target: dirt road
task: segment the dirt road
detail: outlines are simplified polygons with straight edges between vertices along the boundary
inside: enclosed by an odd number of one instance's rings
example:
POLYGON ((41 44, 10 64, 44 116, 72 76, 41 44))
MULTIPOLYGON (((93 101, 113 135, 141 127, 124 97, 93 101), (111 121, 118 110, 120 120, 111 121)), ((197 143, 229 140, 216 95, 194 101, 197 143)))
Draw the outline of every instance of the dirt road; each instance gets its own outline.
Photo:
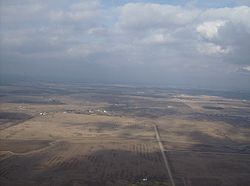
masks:
POLYGON ((165 153, 166 153, 161 141, 157 125, 155 124, 154 123, 154 128, 157 142, 158 142, 161 152, 164 162, 166 168, 168 173, 169 179, 170 177, 170 181, 172 185, 172 186, 176 186, 173 178, 172 173, 170 168, 169 163, 166 157, 165 153))

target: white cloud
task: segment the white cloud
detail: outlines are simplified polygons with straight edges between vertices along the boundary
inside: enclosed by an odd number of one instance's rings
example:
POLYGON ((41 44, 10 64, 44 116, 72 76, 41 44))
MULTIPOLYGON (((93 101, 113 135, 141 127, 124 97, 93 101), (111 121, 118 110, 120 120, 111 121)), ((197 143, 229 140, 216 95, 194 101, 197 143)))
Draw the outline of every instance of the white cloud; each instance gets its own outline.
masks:
POLYGON ((250 66, 246 66, 242 68, 244 70, 250 72, 250 66))
POLYGON ((142 43, 147 44, 164 44, 174 42, 174 38, 168 34, 158 33, 154 33, 156 34, 151 34, 143 39, 142 38, 142 43))
POLYGON ((149 29, 153 27, 164 28, 164 27, 171 28, 172 26, 176 26, 185 25, 191 23, 194 19, 199 13, 200 11, 196 9, 186 9, 178 6, 166 5, 157 4, 151 3, 129 3, 121 7, 120 23, 123 28, 130 29, 144 29, 149 28, 149 29))
POLYGON ((203 36, 206 38, 211 39, 218 36, 218 32, 221 26, 222 28, 225 25, 226 21, 216 20, 217 21, 213 21, 205 22, 199 25, 198 26, 196 30, 203 36))
POLYGON ((97 0, 85 0, 85 1, 78 3, 72 4, 70 8, 73 11, 89 11, 95 9, 99 9, 100 7, 100 2, 97 0))
POLYGON ((198 48, 197 48, 200 53, 203 54, 207 55, 222 54, 227 54, 231 51, 230 50, 229 48, 224 48, 218 45, 211 43, 206 43, 198 45, 198 48))
POLYGON ((238 6, 240 7, 227 8, 229 7, 221 8, 213 8, 205 10, 200 16, 200 19, 209 21, 220 20, 225 20, 229 21, 234 24, 237 24, 244 25, 244 26, 250 33, 250 23, 249 19, 250 15, 250 7, 246 6, 238 6))
POLYGON ((72 4, 69 10, 51 10, 49 14, 51 20, 56 21, 68 21, 66 22, 75 21, 80 21, 82 22, 92 20, 90 21, 94 21, 100 17, 101 8, 100 5, 99 1, 93 1, 85 1, 80 3, 72 4))

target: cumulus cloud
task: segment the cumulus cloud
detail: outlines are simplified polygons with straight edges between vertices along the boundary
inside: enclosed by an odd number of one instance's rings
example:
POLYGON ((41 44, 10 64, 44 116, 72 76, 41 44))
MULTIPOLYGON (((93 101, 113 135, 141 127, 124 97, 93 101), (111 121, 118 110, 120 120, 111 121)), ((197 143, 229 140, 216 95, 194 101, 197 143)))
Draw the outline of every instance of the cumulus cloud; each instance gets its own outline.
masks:
POLYGON ((250 72, 250 66, 246 66, 242 68, 244 70, 250 72))
POLYGON ((227 8, 229 7, 221 8, 212 8, 208 9, 202 13, 200 18, 206 20, 214 21, 215 20, 227 20, 234 24, 243 25, 249 32, 250 26, 250 22, 249 24, 248 18, 250 15, 250 8, 247 6, 238 6, 240 7, 227 8))
POLYGON ((221 8, 177 5, 150 3, 130 3, 108 6, 105 1, 92 0, 76 1, 57 0, 53 1, 26 0, 22 1, 14 0, 10 1, 1 1, 1 25, 0 29, 1 39, 1 62, 7 71, 11 69, 15 73, 14 67, 23 65, 42 64, 46 62, 55 66, 62 64, 70 66, 74 63, 78 64, 76 71, 81 75, 80 69, 89 68, 89 62, 94 74, 98 72, 95 68, 109 71, 126 79, 128 72, 133 73, 145 81, 158 79, 152 76, 148 77, 147 74, 152 74, 156 71, 163 80, 178 79, 182 76, 189 77, 190 83, 193 79, 190 74, 195 74, 199 77, 211 76, 211 72, 221 70, 218 74, 225 74, 229 72, 238 79, 240 75, 234 74, 232 68, 236 68, 235 72, 244 65, 247 71, 250 64, 250 24, 249 20, 250 14, 250 7, 246 6, 225 7, 221 8))
POLYGON ((50 18, 54 21, 69 21, 67 22, 74 21, 79 21, 83 23, 86 21, 90 20, 92 21, 99 17, 100 13, 100 5, 99 1, 98 1, 92 0, 94 1, 85 1, 78 3, 72 4, 69 8, 69 10, 51 10, 49 16, 50 14, 50 18))
POLYGON ((209 39, 211 39, 218 36, 218 31, 220 27, 224 26, 226 22, 224 21, 218 20, 220 21, 216 20, 218 21, 213 21, 205 22, 199 25, 198 24, 197 30, 201 35, 209 39))
POLYGON ((143 39, 142 42, 146 44, 161 44, 174 42, 174 38, 171 36, 167 34, 163 34, 157 33, 156 34, 152 34, 149 36, 143 39))
POLYGON ((132 29, 151 29, 152 27, 169 28, 176 26, 185 25, 191 23, 195 17, 199 14, 200 11, 196 9, 186 9, 178 6, 166 5, 150 3, 128 3, 121 7, 120 23, 123 28, 132 29))
POLYGON ((222 48, 221 46, 213 44, 214 43, 206 43, 198 46, 198 51, 202 53, 203 54, 209 55, 214 54, 225 54, 229 53, 230 49, 228 48, 222 48))

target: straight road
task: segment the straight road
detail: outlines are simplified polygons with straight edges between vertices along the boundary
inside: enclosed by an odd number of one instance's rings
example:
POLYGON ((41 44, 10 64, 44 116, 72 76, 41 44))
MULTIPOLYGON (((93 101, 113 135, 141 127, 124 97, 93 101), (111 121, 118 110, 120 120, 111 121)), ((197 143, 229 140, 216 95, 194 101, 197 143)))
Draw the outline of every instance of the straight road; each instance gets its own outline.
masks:
POLYGON ((154 124, 154 128, 157 142, 158 142, 161 152, 164 162, 166 168, 168 173, 168 175, 170 179, 171 184, 172 186, 176 186, 176 185, 173 178, 172 173, 170 168, 169 163, 167 159, 165 154, 165 150, 162 144, 159 133, 158 128, 156 124, 154 124))

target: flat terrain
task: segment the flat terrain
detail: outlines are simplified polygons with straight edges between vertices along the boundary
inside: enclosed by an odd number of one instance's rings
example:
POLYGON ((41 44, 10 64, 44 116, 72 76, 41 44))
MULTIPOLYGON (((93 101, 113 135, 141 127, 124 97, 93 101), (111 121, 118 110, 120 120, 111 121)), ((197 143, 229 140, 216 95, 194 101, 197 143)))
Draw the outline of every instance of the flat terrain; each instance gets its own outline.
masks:
POLYGON ((58 84, 24 84, 18 85, 0 85, 0 185, 9 186, 29 186, 33 185, 48 186, 118 186, 151 186, 246 186, 250 185, 250 101, 240 99, 232 93, 220 92, 150 88, 146 87, 142 88, 120 85, 58 84))

